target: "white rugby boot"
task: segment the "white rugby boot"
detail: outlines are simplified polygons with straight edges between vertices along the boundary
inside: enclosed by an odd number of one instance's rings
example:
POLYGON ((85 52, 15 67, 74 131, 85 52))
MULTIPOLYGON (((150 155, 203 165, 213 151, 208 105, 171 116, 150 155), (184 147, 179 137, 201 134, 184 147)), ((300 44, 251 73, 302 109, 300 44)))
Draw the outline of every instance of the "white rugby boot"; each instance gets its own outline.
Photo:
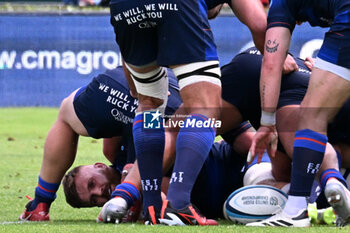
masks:
POLYGON ((267 219, 257 222, 250 223, 246 224, 246 226, 267 227, 309 227, 310 225, 310 218, 309 220, 307 209, 302 209, 296 214, 297 215, 291 216, 287 214, 282 210, 281 209, 278 213, 267 219))
POLYGON ((122 219, 125 215, 127 213, 128 207, 127 203, 124 198, 119 197, 117 197, 112 199, 105 203, 97 219, 96 220, 97 222, 112 223, 116 223, 116 224, 120 223, 122 219))
POLYGON ((331 182, 328 181, 325 187, 325 195, 329 204, 331 205, 337 216, 336 221, 336 225, 340 227, 343 226, 347 225, 350 221, 350 193, 348 189, 340 182, 336 180, 335 182, 333 178, 331 182))

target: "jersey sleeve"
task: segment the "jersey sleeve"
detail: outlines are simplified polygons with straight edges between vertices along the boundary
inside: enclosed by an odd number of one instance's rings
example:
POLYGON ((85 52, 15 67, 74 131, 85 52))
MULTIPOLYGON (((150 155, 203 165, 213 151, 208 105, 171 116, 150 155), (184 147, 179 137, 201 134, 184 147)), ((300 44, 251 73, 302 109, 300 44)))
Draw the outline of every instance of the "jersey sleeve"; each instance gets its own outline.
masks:
POLYGON ((208 10, 209 10, 217 6, 217 5, 225 3, 230 4, 230 1, 228 0, 207 0, 205 1, 208 8, 208 10))
POLYGON ((240 124, 240 125, 233 129, 221 135, 224 140, 231 145, 232 145, 235 140, 238 136, 242 134, 250 128, 252 127, 252 126, 249 121, 245 121, 240 124))
POLYGON ((294 0, 271 0, 270 6, 268 14, 267 25, 267 29, 274 27, 285 27, 289 29, 292 34, 296 24, 296 4, 294 0))

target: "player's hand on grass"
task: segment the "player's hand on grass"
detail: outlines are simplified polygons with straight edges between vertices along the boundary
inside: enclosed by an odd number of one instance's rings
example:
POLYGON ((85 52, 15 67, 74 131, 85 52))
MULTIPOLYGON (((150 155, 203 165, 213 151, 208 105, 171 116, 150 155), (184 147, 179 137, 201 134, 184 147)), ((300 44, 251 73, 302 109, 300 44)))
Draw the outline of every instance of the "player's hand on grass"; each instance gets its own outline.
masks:
POLYGON ((127 203, 124 199, 120 197, 117 197, 112 199, 105 203, 97 219, 97 222, 110 223, 116 223, 116 224, 120 223, 122 219, 127 212, 128 208, 128 204, 127 203))
POLYGON ((275 125, 269 126, 267 126, 261 125, 259 129, 254 136, 253 139, 248 155, 247 160, 248 164, 254 160, 255 156, 258 156, 258 163, 260 163, 265 149, 267 149, 269 155, 273 157, 274 157, 277 149, 278 138, 277 131, 275 125))

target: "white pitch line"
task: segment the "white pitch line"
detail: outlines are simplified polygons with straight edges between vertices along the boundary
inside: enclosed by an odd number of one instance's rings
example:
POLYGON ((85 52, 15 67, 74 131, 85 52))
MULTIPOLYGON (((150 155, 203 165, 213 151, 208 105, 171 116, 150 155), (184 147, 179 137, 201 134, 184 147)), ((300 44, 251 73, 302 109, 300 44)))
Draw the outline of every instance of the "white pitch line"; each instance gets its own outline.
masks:
POLYGON ((0 225, 5 225, 16 224, 29 223, 33 221, 9 221, 7 222, 0 222, 0 225))

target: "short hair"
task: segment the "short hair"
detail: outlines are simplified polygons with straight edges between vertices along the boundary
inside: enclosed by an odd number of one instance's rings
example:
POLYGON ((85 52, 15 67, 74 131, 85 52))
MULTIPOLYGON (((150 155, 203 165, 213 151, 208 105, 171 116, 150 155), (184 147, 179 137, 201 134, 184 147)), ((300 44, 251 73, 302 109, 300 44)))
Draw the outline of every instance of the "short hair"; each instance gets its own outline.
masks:
POLYGON ((66 202, 74 208, 79 208, 84 207, 84 205, 77 192, 75 183, 75 179, 80 170, 80 168, 83 166, 78 166, 74 168, 65 175, 62 182, 64 190, 66 201, 66 202))

